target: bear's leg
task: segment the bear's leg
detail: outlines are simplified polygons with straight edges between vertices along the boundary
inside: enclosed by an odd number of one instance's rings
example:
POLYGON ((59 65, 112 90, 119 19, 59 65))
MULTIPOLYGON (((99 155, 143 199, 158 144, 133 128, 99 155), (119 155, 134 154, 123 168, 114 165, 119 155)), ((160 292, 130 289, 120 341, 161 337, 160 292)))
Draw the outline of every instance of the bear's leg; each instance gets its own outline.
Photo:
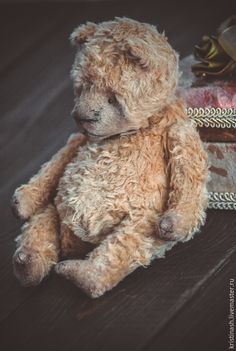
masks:
POLYGON ((71 229, 66 225, 62 223, 61 222, 60 231, 60 238, 61 256, 63 259, 72 258, 83 258, 95 247, 92 243, 82 241, 79 237, 75 235, 71 229))
POLYGON ((145 223, 140 223, 137 225, 129 225, 118 229, 115 233, 110 235, 96 248, 89 255, 88 259, 82 260, 73 260, 63 261, 57 264, 55 268, 56 272, 75 283, 79 287, 85 291, 88 295, 94 298, 100 296, 105 292, 111 289, 115 286, 126 276, 140 266, 147 266, 154 254, 162 256, 165 250, 169 245, 165 242, 154 238, 150 232, 150 226, 145 223))
POLYGON ((58 261, 59 249, 59 235, 58 231, 59 225, 59 219, 54 205, 50 204, 43 210, 32 216, 29 222, 25 223, 22 228, 22 234, 18 236, 16 240, 17 244, 17 249, 13 257, 14 272, 22 286, 31 286, 38 285, 41 281, 49 272, 52 266, 58 261))

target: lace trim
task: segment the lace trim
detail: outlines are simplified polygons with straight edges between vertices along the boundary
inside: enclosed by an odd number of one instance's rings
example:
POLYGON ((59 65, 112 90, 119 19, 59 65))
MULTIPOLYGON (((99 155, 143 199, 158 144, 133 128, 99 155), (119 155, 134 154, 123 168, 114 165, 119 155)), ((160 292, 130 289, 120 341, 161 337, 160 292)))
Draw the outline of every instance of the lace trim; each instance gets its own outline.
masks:
POLYGON ((209 200, 208 208, 213 209, 219 209, 232 210, 236 210, 236 193, 230 192, 208 192, 209 200))
POLYGON ((194 108, 188 107, 187 109, 187 113, 188 115, 198 127, 223 128, 223 129, 228 128, 236 128, 236 108, 194 108))

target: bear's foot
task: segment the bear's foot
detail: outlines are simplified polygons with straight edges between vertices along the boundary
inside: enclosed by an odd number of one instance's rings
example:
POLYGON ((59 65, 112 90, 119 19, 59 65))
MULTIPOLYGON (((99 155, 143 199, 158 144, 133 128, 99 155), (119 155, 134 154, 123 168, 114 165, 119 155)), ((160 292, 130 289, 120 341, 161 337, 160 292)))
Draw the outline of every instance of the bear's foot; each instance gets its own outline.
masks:
POLYGON ((160 238, 167 241, 177 241, 183 239, 183 235, 180 231, 179 224, 179 219, 180 221, 179 215, 174 213, 175 212, 171 212, 163 215, 158 224, 157 231, 160 238))
POLYGON ((18 188, 13 195, 11 201, 11 206, 13 214, 18 218, 25 221, 25 220, 29 219, 32 214, 34 213, 33 209, 34 207, 32 202, 30 190, 27 185, 25 185, 18 188))
POLYGON ((107 290, 108 290, 106 286, 102 284, 102 283, 95 271, 88 260, 66 260, 68 261, 63 261, 56 264, 55 269, 56 273, 60 275, 73 282, 77 286, 83 290, 89 297, 96 298, 102 295, 107 290))
POLYGON ((14 273, 17 278, 22 286, 26 287, 35 286, 39 284, 47 273, 45 263, 43 259, 38 252, 28 248, 24 247, 17 250, 13 257, 13 261, 14 273))

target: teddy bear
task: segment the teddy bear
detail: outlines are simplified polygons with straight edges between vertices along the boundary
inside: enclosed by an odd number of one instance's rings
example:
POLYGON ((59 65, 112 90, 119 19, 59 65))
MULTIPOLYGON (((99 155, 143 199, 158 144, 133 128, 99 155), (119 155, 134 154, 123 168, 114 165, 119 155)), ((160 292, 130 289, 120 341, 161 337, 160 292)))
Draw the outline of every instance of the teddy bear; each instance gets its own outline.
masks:
POLYGON ((75 101, 73 116, 78 126, 78 132, 72 135, 65 146, 60 150, 25 184, 16 189, 12 199, 12 206, 15 214, 26 222, 16 240, 17 247, 13 259, 14 273, 24 287, 38 285, 53 267, 57 274, 68 279, 92 298, 99 297, 115 286, 130 273, 140 266, 147 267, 154 258, 161 257, 178 242, 190 240, 206 219, 208 165, 206 153, 197 131, 187 115, 185 104, 177 94, 177 89, 179 74, 178 55, 168 42, 164 33, 159 33, 155 26, 124 17, 96 24, 88 22, 75 29, 71 35, 71 42, 78 48, 71 73, 74 87, 75 101))

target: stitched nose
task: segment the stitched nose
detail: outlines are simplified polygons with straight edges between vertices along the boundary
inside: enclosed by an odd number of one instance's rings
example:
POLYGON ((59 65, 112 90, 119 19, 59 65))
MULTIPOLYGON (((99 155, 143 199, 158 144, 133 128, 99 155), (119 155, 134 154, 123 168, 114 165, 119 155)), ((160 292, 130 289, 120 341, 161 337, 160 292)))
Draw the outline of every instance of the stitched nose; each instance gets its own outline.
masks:
POLYGON ((94 117, 99 117, 100 115, 100 111, 92 110, 94 117))

